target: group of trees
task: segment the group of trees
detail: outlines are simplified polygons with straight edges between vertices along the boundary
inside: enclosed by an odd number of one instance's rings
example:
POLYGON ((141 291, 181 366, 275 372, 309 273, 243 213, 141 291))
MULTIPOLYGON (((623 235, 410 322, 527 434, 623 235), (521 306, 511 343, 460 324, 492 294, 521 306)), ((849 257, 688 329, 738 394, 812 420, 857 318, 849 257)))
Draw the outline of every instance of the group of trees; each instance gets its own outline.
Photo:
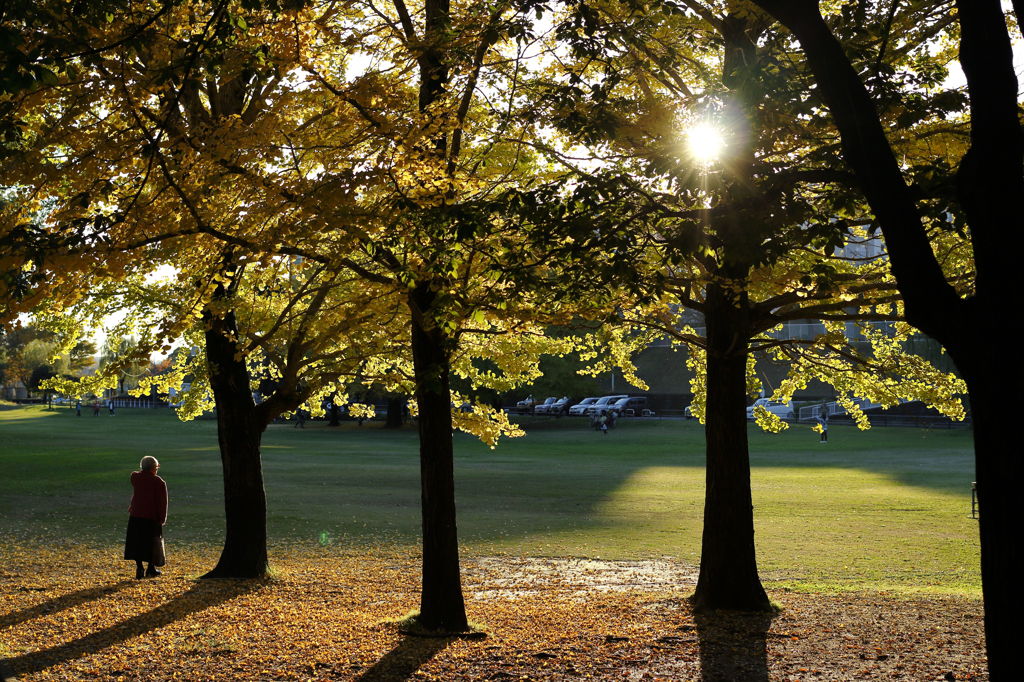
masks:
POLYGON ((993 353, 1013 256, 1002 237, 1018 219, 1008 210, 1024 178, 1024 159, 1007 18, 996 0, 819 3, 813 0, 604 0, 593 2, 385 3, 244 0, 9 4, 2 17, 0 260, 5 323, 26 311, 61 320, 62 343, 116 311, 123 317, 115 337, 136 339, 87 385, 108 383, 129 364, 181 341, 198 349, 174 371, 141 382, 140 391, 193 377, 186 415, 216 404, 224 474, 228 540, 213 575, 252 576, 266 572, 266 505, 260 468, 260 435, 274 417, 304 406, 313 411, 354 382, 412 396, 420 430, 424 545, 421 622, 432 629, 465 629, 455 518, 452 431, 463 427, 490 442, 518 430, 488 405, 453 414, 452 380, 502 391, 537 377, 540 356, 573 351, 572 336, 544 334, 545 328, 578 324, 591 331, 583 356, 629 369, 629 353, 657 334, 687 345, 707 434, 708 466, 704 541, 696 604, 702 608, 769 608, 756 568, 744 406, 753 389, 752 354, 771 353, 794 368, 779 392, 787 396, 812 378, 832 382, 842 397, 921 398, 957 416, 959 381, 900 349, 912 325, 943 343, 969 390, 976 440, 987 636, 992 673, 1008 675, 1017 521, 1012 489, 1021 465, 1004 419, 995 416, 1020 370, 1011 353, 993 353), (718 159, 697 158, 683 151, 682 130, 703 121, 719 124, 726 144, 718 159), (824 320, 828 333, 792 344, 772 333, 785 321, 824 320), (857 258, 836 251, 845 243, 876 239, 880 229, 887 257, 857 258), (957 46, 967 91, 944 85, 957 46), (257 406, 251 388, 267 378, 276 390, 257 406), (704 335, 684 323, 682 310, 700 312, 704 335), (868 342, 851 346, 847 331, 858 325, 868 342), (879 320, 893 323, 894 335, 872 329, 879 320))
POLYGON ((0 329, 0 388, 12 390, 19 386, 30 391, 46 392, 44 385, 47 380, 61 376, 71 377, 80 373, 95 361, 96 345, 90 340, 80 341, 66 352, 62 352, 52 333, 30 324, 10 330, 0 329))

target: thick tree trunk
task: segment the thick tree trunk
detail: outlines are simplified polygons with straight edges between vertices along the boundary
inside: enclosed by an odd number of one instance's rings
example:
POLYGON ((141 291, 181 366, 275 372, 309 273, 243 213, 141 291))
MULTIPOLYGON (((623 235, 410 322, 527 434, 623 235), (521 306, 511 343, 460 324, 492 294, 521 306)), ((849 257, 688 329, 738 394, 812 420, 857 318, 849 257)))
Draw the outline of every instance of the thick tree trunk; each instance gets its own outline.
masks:
POLYGON ((986 646, 989 671, 992 680, 1016 679, 1019 674, 1016 628, 1024 603, 1019 584, 1019 574, 1024 561, 1020 532, 1024 525, 1024 510, 1019 501, 1021 482, 1024 478, 1024 461, 1021 457, 1019 426, 1006 414, 1012 405, 1009 387, 1018 385, 1010 377, 1024 378, 1021 360, 1012 354, 995 354, 987 347, 992 337, 985 337, 983 346, 950 352, 968 386, 974 433, 976 477, 980 513, 979 524, 986 646))
POLYGON ((266 576, 268 570, 266 515, 266 499, 262 474, 260 446, 266 423, 259 415, 249 387, 249 374, 244 361, 237 356, 234 313, 229 313, 220 319, 206 311, 204 318, 208 328, 205 337, 209 377, 217 408, 218 438, 223 466, 226 537, 221 556, 215 568, 203 577, 210 578, 249 578, 266 576))
POLYGON ((990 677, 995 681, 1019 678, 1018 643, 1012 634, 1024 604, 1018 578, 1023 558, 1019 536, 1024 523, 1024 511, 1018 499, 1024 474, 1020 437, 1007 411, 1018 401, 1017 388, 1024 379, 1024 364, 1016 352, 993 352, 994 340, 1006 335, 1006 320, 1016 314, 1005 298, 1017 286, 1017 253, 1010 246, 1009 235, 1019 233, 1022 225, 1019 203, 1024 190, 1024 134, 1019 117, 1018 84, 1013 62, 1013 52, 1002 9, 997 0, 957 0, 961 29, 960 59, 968 84, 971 106, 971 147, 958 168, 958 196, 971 226, 976 275, 975 295, 964 302, 968 315, 941 320, 965 327, 961 337, 945 344, 968 385, 974 430, 976 474, 980 507, 979 525, 986 642, 990 677))
POLYGON ((763 223, 757 195, 753 192, 756 130, 755 125, 758 100, 763 97, 755 43, 745 16, 730 12, 721 26, 724 47, 722 79, 730 91, 726 102, 732 114, 731 139, 727 157, 722 161, 728 191, 713 221, 714 232, 723 243, 716 274, 734 283, 734 288, 715 282, 707 286, 704 315, 707 327, 706 400, 706 488, 700 572, 693 602, 695 610, 728 609, 751 611, 770 611, 770 603, 759 579, 756 563, 746 416, 746 366, 749 342, 753 331, 749 298, 743 287, 750 268, 750 256, 760 239, 753 228, 763 223))
POLYGON ((750 331, 749 312, 744 300, 735 301, 735 295, 715 284, 708 286, 706 318, 707 328, 706 487, 700 571, 693 602, 695 610, 728 609, 751 611, 768 611, 771 607, 758 575, 755 553, 752 496, 745 410, 746 404, 746 364, 750 331))
POLYGON ((450 365, 449 342, 443 330, 435 322, 432 306, 436 295, 426 283, 421 283, 409 294, 412 313, 412 343, 420 445, 423 546, 423 570, 420 615, 420 624, 429 629, 451 632, 466 631, 468 626, 461 583, 457 534, 454 480, 454 465, 449 380, 450 365))

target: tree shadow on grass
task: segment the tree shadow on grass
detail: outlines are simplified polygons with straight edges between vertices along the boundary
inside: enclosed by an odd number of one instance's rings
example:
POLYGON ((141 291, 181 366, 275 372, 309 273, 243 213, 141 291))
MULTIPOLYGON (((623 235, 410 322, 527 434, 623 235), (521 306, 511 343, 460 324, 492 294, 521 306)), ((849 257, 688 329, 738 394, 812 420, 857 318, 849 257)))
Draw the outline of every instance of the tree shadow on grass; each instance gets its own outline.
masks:
POLYGON ((7 628, 36 618, 79 606, 87 602, 99 599, 106 595, 112 594, 136 582, 128 579, 109 585, 103 585, 89 588, 66 594, 42 603, 16 611, 0 615, 0 628, 7 628))
POLYGON ((0 666, 6 665, 13 675, 27 675, 92 654, 130 639, 168 625, 189 615, 220 604, 259 588, 262 583, 255 581, 201 581, 183 594, 145 613, 140 614, 120 623, 64 644, 0 661, 0 666))
POLYGON ((748 682, 769 682, 766 641, 774 613, 750 613, 724 610, 698 614, 694 616, 699 638, 699 655, 701 664, 702 682, 730 682, 736 680, 748 682))
POLYGON ((406 635, 398 645, 357 678, 355 682, 389 682, 406 680, 413 676, 421 667, 453 642, 458 637, 420 637, 406 635))

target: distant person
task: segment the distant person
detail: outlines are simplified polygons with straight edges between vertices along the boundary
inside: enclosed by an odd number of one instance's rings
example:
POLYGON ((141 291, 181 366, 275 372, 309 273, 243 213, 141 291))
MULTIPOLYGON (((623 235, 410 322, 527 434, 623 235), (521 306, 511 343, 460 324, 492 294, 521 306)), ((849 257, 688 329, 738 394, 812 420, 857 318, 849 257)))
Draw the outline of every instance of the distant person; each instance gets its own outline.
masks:
POLYGON ((304 410, 300 409, 295 412, 295 418, 296 422, 294 428, 304 428, 305 420, 305 415, 304 410))
POLYGON ((132 473, 130 478, 133 490, 129 511, 129 519, 125 542, 124 559, 136 561, 136 579, 159 576, 162 572, 156 568, 164 564, 162 528, 167 518, 168 497, 166 483, 158 474, 160 465, 155 457, 145 455, 140 462, 140 470, 132 473), (144 571, 143 562, 148 562, 149 566, 144 571))
POLYGON ((114 402, 111 398, 111 400, 108 400, 107 404, 108 410, 110 416, 114 416, 115 414, 115 407, 114 402))
POLYGON ((75 405, 76 416, 80 417, 81 415, 81 400, 79 399, 80 400, 76 400, 75 405))
POLYGON ((598 429, 605 435, 607 435, 609 427, 609 420, 606 411, 602 411, 598 420, 598 429))
POLYGON ((98 417, 100 413, 100 406, 98 401, 94 400, 92 404, 93 416, 94 416, 98 417))
POLYGON ((820 427, 820 443, 828 443, 828 415, 827 408, 823 405, 819 411, 817 421, 820 427))

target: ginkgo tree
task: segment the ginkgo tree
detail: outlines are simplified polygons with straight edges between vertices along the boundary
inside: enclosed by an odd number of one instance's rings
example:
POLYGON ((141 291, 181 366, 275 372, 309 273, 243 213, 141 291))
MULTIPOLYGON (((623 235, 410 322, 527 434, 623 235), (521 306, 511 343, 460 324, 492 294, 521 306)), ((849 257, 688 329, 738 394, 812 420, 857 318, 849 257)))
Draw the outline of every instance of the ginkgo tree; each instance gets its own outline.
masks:
MULTIPOLYGON (((225 182, 223 166, 203 160, 189 142, 209 142, 220 133, 216 125, 243 112, 250 125, 264 109, 242 85, 243 80, 258 90, 273 82, 281 63, 255 67, 265 55, 257 47, 231 41, 243 20, 224 3, 214 3, 205 16, 190 6, 157 13, 147 6, 82 36, 83 52, 91 56, 76 68, 79 77, 27 93, 18 101, 21 118, 37 125, 7 177, 18 199, 6 237, 34 289, 14 303, 34 305, 43 297, 42 312, 54 319, 89 293, 78 316, 100 321, 106 314, 132 312, 119 327, 125 333, 140 331, 138 346, 80 386, 79 393, 109 382, 127 366, 183 336, 202 341, 203 351, 158 381, 166 385, 188 373, 198 379, 183 416, 193 414, 215 397, 225 478, 226 542, 220 561, 210 576, 262 576, 267 569, 265 503, 259 452, 260 433, 273 418, 306 402, 318 408, 320 395, 374 354, 360 342, 369 339, 385 349, 391 341, 386 322, 395 315, 363 281, 357 286, 336 267, 292 253, 262 253, 251 247, 253 238, 290 218, 256 204, 244 186, 225 182), (252 369, 270 370, 278 388, 258 406, 252 401, 252 369), (120 34, 137 34, 135 19, 148 25, 143 41, 125 42, 120 50, 91 50, 91 44, 108 44, 120 34), (160 288, 145 281, 157 269, 170 267, 177 272, 176 283, 160 288), (191 87, 199 75, 204 75, 202 98, 191 87), (242 294, 259 297, 259 304, 243 306, 242 294), (383 319, 367 325, 367 319, 380 310, 383 319), (231 238, 229 229, 250 239, 231 238), (18 215, 34 218, 18 225, 18 215)), ((264 32, 280 25, 282 13, 262 13, 264 32)))
MULTIPOLYGON (((515 98, 529 23, 514 6, 467 6, 465 13, 428 3, 420 29, 403 3, 395 3, 389 17, 364 6, 311 7, 289 12, 246 12, 228 3, 174 9, 126 52, 92 58, 83 78, 24 96, 18 104, 38 120, 39 140, 6 181, 21 184, 21 213, 40 212, 44 202, 60 197, 41 225, 10 230, 11 240, 27 255, 23 269, 27 273, 59 271, 66 286, 49 290, 48 307, 64 310, 100 277, 119 285, 129 272, 141 278, 161 263, 175 266, 184 293, 191 284, 192 318, 177 313, 152 326, 151 343, 164 344, 198 323, 203 329, 207 375, 218 409, 223 452, 237 440, 248 465, 224 468, 239 475, 245 502, 227 506, 262 511, 257 438, 262 417, 295 402, 295 395, 252 406, 246 352, 266 349, 244 339, 238 304, 255 269, 298 259, 328 280, 346 271, 382 294, 374 300, 401 298, 408 336, 406 357, 362 364, 359 376, 382 376, 389 387, 413 387, 421 434, 423 471, 424 573, 420 620, 427 628, 465 630, 454 513, 450 372, 455 371, 479 385, 507 386, 536 376, 539 353, 566 351, 568 341, 544 337, 543 325, 580 313, 581 304, 542 287, 579 247, 573 239, 536 239, 505 209, 523 195, 513 190, 543 174, 524 141, 533 122, 515 120, 497 98, 515 98), (477 100, 486 73, 489 99, 477 100), (479 358, 492 360, 498 371, 484 371, 479 358)), ((490 440, 517 431, 501 413, 479 404, 455 423, 490 440)), ((253 553, 241 572, 260 571, 266 564, 253 553)), ((298 356, 314 355, 304 335, 295 341, 298 356)), ((388 335, 371 322, 359 321, 372 335, 388 335)), ((587 298, 585 306, 602 307, 610 297, 587 298)), ((286 318, 307 309, 305 299, 286 318)), ((307 315, 313 328, 323 315, 307 315)), ((573 227, 588 236, 589 224, 573 227)), ((388 324, 398 319, 388 307, 388 324)))
MULTIPOLYGON (((695 410, 706 424, 708 466, 701 568, 694 600, 696 608, 770 609, 757 572, 745 411, 748 396, 761 388, 754 372, 755 354, 770 354, 788 363, 790 375, 774 396, 785 401, 815 378, 837 387, 840 402, 865 426, 854 395, 891 405, 901 399, 922 399, 955 418, 962 418, 962 382, 901 349, 913 331, 905 322, 886 258, 853 258, 836 252, 843 244, 873 242, 868 214, 851 188, 853 177, 837 155, 836 133, 814 99, 804 96, 801 86, 810 75, 788 62, 787 40, 755 6, 744 2, 666 4, 664 14, 654 16, 633 2, 572 5, 558 30, 571 46, 565 77, 546 86, 547 116, 576 142, 586 144, 604 167, 594 171, 569 159, 571 150, 552 151, 586 183, 619 198, 613 208, 634 233, 646 234, 651 244, 648 257, 636 260, 660 295, 654 303, 623 308, 621 320, 645 332, 612 340, 624 347, 595 368, 628 362, 628 346, 643 347, 656 332, 687 346, 694 375, 695 410), (826 332, 809 339, 779 338, 783 323, 807 319, 822 320, 826 332), (705 326, 701 335, 680 316, 685 309, 698 311, 705 326), (867 326, 872 322, 891 321, 886 332, 867 326), (864 335, 864 343, 850 343, 851 331, 864 335)), ((922 85, 937 88, 942 68, 914 68, 912 49, 942 32, 947 24, 935 20, 910 27, 910 17, 900 16, 897 28, 904 32, 885 56, 885 69, 907 68, 912 75, 879 80, 878 90, 900 91, 922 85)), ((963 103, 956 96, 909 103, 889 98, 890 115, 918 124, 923 118, 939 119, 963 103)), ((774 431, 786 426, 776 417, 759 409, 756 421, 774 431)), ((935 129, 917 129, 916 135, 934 137, 935 129)), ((904 143, 913 157, 912 133, 904 143)))
POLYGON ((255 262, 211 250, 216 278, 207 281, 207 288, 196 288, 196 258, 187 263, 189 270, 162 281, 147 281, 147 277, 129 276, 100 288, 70 311, 48 310, 49 317, 60 311, 62 320, 78 319, 78 329, 99 326, 115 315, 121 319, 109 332, 111 338, 138 337, 130 352, 101 368, 93 375, 77 382, 53 382, 69 393, 96 392, 116 381, 125 368, 168 340, 168 324, 182 347, 171 370, 156 376, 142 376, 134 393, 147 394, 154 388, 166 394, 189 380, 190 388, 183 392, 178 416, 187 420, 215 407, 224 473, 226 532, 223 554, 208 577, 258 577, 268 570, 265 496, 261 470, 260 441, 266 426, 278 416, 302 406, 317 415, 330 395, 345 394, 347 382, 366 374, 367 365, 401 353, 400 328, 388 323, 395 319, 395 299, 342 272, 330 272, 322 265, 278 258, 255 262), (253 390, 270 380, 274 388, 256 404, 253 390))
POLYGON ((1008 292, 1013 292, 1017 253, 1006 238, 1021 221, 1015 205, 1024 185, 1024 133, 1021 128, 1018 90, 1008 18, 1020 25, 1020 4, 1014 1, 1009 18, 998 0, 917 3, 902 8, 891 2, 890 13, 913 21, 940 13, 952 26, 945 44, 957 47, 970 101, 968 149, 961 155, 941 158, 947 181, 943 208, 958 219, 956 225, 968 241, 976 269, 965 288, 947 274, 942 252, 934 250, 927 236, 936 221, 919 200, 912 173, 901 162, 895 143, 900 127, 879 113, 878 96, 868 87, 873 73, 859 71, 849 41, 835 26, 859 21, 859 6, 834 7, 811 0, 791 2, 755 0, 789 30, 814 76, 816 89, 842 135, 842 155, 853 170, 886 240, 896 281, 903 296, 908 320, 940 342, 950 355, 968 386, 974 425, 976 474, 981 510, 980 533, 987 650, 992 678, 1011 679, 1016 667, 1013 625, 1022 602, 1015 582, 1021 559, 1016 534, 1022 523, 1016 484, 1021 478, 1021 460, 1013 423, 1000 415, 1013 400, 1022 374, 1017 354, 992 352, 994 340, 1004 337, 1008 292))
MULTIPOLYGON (((423 525, 423 584, 418 622, 429 629, 464 631, 467 624, 461 589, 454 499, 451 372, 456 371, 483 385, 508 385, 511 378, 535 374, 539 351, 565 352, 567 339, 544 339, 540 324, 562 322, 587 310, 611 305, 610 295, 578 301, 542 285, 564 271, 565 259, 581 251, 571 233, 554 240, 534 223, 516 219, 530 188, 548 180, 527 143, 535 136, 533 120, 519 116, 519 85, 529 68, 525 59, 533 41, 528 7, 506 2, 457 5, 431 0, 414 9, 397 0, 386 10, 373 6, 354 23, 339 22, 333 31, 337 36, 358 35, 365 50, 373 49, 379 64, 351 85, 320 69, 308 69, 320 89, 334 95, 333 104, 347 103, 366 120, 366 129, 383 149, 377 160, 388 172, 380 193, 390 210, 379 211, 372 239, 360 235, 359 248, 374 262, 372 277, 386 277, 405 291, 410 320, 412 365, 420 440, 423 525), (490 357, 502 371, 484 372, 467 360, 474 346, 491 349, 490 357), (394 78, 412 80, 410 88, 394 78)), ((473 410, 501 429, 505 418, 477 405, 473 410)), ((591 234, 592 225, 576 224, 577 236, 591 234)))

